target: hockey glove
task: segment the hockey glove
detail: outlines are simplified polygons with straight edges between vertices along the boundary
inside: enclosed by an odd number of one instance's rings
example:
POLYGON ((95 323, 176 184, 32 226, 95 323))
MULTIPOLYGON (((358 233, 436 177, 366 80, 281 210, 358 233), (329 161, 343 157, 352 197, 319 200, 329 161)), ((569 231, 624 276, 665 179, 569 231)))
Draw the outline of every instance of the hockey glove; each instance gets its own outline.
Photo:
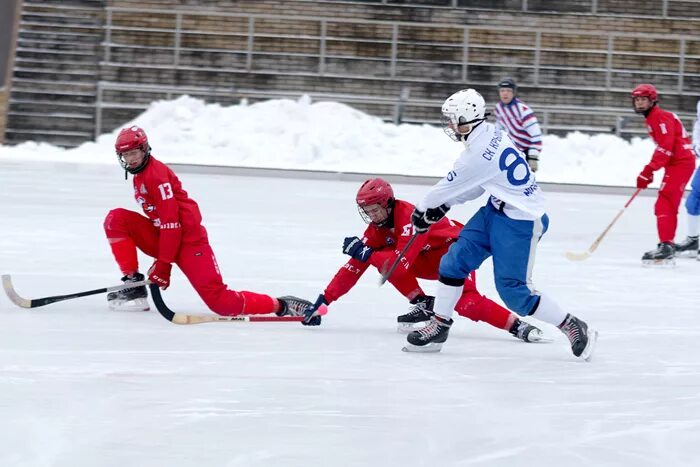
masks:
POLYGON ((366 262, 369 258, 373 251, 373 249, 367 246, 357 237, 345 237, 343 244, 343 253, 344 253, 362 262, 366 262))
POLYGON ((423 233, 427 232, 430 226, 443 218, 450 209, 451 208, 445 204, 434 208, 430 208, 425 211, 421 211, 416 208, 412 214, 411 220, 416 232, 419 233, 423 233))
POLYGON ((526 151, 526 159, 532 172, 536 172, 538 169, 539 154, 539 150, 531 148, 526 151))
POLYGON ((305 326, 317 326, 321 324, 322 316, 314 316, 314 313, 323 305, 327 305, 327 303, 324 295, 320 294, 315 303, 304 311, 303 319, 301 323, 305 326))
POLYGON ((652 183, 653 179, 653 169, 648 165, 646 165, 637 178, 636 187, 641 189, 645 189, 652 183))
POLYGON ((161 288, 165 290, 170 284, 170 278, 172 266, 171 264, 160 260, 156 260, 148 271, 149 279, 151 282, 157 285, 161 288))

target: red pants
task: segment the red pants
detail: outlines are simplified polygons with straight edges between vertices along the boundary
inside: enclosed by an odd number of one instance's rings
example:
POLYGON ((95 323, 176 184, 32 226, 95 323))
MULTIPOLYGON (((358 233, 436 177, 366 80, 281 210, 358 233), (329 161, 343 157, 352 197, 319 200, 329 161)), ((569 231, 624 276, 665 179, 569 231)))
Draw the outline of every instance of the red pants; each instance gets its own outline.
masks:
POLYGON ((676 233, 678 210, 683 193, 686 186, 695 169, 694 162, 693 163, 675 166, 666 167, 664 176, 655 206, 655 215, 657 218, 657 228, 660 242, 673 242, 676 233))
MULTIPOLYGON (((465 282, 462 295, 455 307, 455 311, 461 316, 468 318, 476 322, 483 321, 497 328, 509 330, 511 326, 517 317, 507 309, 499 305, 478 292, 471 275, 465 282)), ((430 250, 426 252, 422 252, 408 269, 402 264, 398 265, 388 280, 400 293, 410 300, 424 293, 416 279, 437 280, 440 260, 446 250, 430 250)), ((381 271, 390 266, 395 257, 393 251, 376 251, 371 254, 368 262, 381 271)))
MULTIPOLYGON (((245 291, 240 292, 231 290, 224 283, 213 252, 205 236, 196 242, 182 242, 175 262, 208 307, 214 312, 221 315, 256 314, 272 313, 278 308, 277 300, 271 296, 245 291)), ((128 274, 138 271, 137 248, 149 256, 156 258, 158 253, 159 229, 155 227, 149 219, 133 211, 119 208, 109 212, 104 223, 104 229, 114 256, 123 274, 128 274)))

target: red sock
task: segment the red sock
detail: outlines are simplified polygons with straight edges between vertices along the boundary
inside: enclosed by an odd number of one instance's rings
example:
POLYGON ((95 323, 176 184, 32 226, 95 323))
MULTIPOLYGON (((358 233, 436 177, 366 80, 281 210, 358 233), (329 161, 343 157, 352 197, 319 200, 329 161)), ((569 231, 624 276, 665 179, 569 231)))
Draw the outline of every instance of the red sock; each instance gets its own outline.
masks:
POLYGON ((466 290, 461 297, 456 306, 455 309, 459 315, 470 319, 476 322, 483 321, 497 328, 502 329, 509 330, 513 323, 517 317, 507 309, 499 305, 490 299, 481 295, 475 290, 466 290))
POLYGON ((116 239, 109 239, 111 249, 114 257, 120 269, 124 275, 129 275, 139 270, 138 269, 137 249, 134 242, 131 238, 127 237, 126 238, 116 239))

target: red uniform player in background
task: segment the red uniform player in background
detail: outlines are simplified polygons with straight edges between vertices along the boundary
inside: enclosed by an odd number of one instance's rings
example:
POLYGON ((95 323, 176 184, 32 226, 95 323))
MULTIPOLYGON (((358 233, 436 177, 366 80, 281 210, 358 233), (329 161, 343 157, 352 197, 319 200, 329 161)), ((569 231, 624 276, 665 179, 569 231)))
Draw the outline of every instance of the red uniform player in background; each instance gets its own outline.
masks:
POLYGON ((657 106, 658 92, 652 84, 641 84, 632 91, 632 99, 635 112, 645 115, 648 132, 657 145, 650 162, 643 169, 637 179, 637 188, 646 189, 653 180, 653 173, 662 168, 666 169, 664 175, 655 205, 659 243, 656 249, 643 253, 642 262, 650 264, 671 261, 674 255, 674 246, 673 242, 677 226, 678 209, 685 188, 695 168, 695 157, 690 140, 682 123, 675 114, 664 110, 657 106))
MULTIPOLYGON (((115 259, 123 275, 122 282, 142 282, 145 276, 138 271, 137 248, 155 259, 148 272, 148 279, 164 289, 169 286, 172 263, 177 265, 209 308, 219 315, 262 314, 270 313, 300 315, 311 303, 295 297, 276 298, 255 292, 229 290, 223 281, 205 229, 201 224, 202 217, 197 203, 188 197, 175 173, 167 166, 153 157, 145 132, 139 127, 134 126, 122 129, 114 145, 120 162, 125 171, 133 175, 134 197, 147 217, 136 212, 120 208, 111 210, 104 221, 104 229, 115 259)), ((144 285, 108 294, 109 308, 123 310, 148 310, 147 291, 144 285)))
MULTIPOLYGON (((356 200, 360 214, 368 225, 362 240, 357 237, 346 237, 342 251, 352 258, 339 270, 312 307, 306 311, 307 318, 312 315, 314 309, 332 303, 348 292, 371 265, 382 271, 392 264, 414 234, 411 218, 414 208, 413 204, 395 198, 391 185, 380 178, 366 180, 357 193, 356 200)), ((396 289, 410 301, 411 306, 409 312, 397 318, 399 329, 409 330, 414 324, 430 321, 434 297, 426 295, 416 279, 437 280, 440 260, 452 243, 458 238, 462 225, 445 217, 430 227, 427 233, 419 236, 415 239, 388 280, 396 289)), ((539 329, 521 320, 517 316, 478 292, 472 280, 466 280, 464 291, 455 309, 461 315, 475 321, 484 321, 498 328, 507 330, 515 336, 527 342, 541 341, 542 334, 539 329)))

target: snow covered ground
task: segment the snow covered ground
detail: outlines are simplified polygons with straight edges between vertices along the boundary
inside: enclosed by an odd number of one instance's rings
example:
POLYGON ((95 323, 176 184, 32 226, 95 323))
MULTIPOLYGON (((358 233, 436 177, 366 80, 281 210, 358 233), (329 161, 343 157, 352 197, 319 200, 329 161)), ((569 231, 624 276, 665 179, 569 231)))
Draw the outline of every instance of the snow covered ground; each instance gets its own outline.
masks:
MULTIPOLYGON (((571 264, 562 256, 565 250, 584 251, 624 204, 627 196, 549 192, 548 209, 552 223, 539 248, 534 277, 536 285, 601 332, 597 352, 589 364, 574 359, 564 336, 548 324, 542 327, 556 342, 538 345, 521 343, 504 332, 459 318, 441 354, 408 354, 400 351, 405 337, 395 332, 395 317, 406 310, 406 302, 388 285, 378 288, 376 272, 370 270, 350 293, 332 306, 321 327, 310 329, 294 323, 220 323, 176 327, 156 314, 107 312, 104 296, 94 296, 24 311, 0 297, 0 466, 44 467, 315 466, 694 466, 700 430, 700 330, 698 326, 698 260, 679 260, 676 269, 647 269, 640 267, 640 253, 656 244, 653 197, 638 197, 589 261, 571 264)), ((136 209, 129 181, 125 181, 106 137, 103 146, 69 152, 35 147, 33 152, 55 162, 32 161, 17 148, 0 147, 0 273, 12 273, 18 293, 31 298, 114 285, 120 280, 102 232, 102 221, 108 209, 120 206, 136 209), (106 164, 58 162, 79 156, 105 159, 106 164)), ((183 184, 200 206, 223 274, 233 288, 314 298, 346 259, 340 249, 344 236, 360 234, 364 228, 353 200, 360 183, 180 173, 183 184)), ((177 271, 164 299, 175 311, 204 312, 204 306, 177 271)), ((288 141, 269 127, 271 141, 256 138, 263 150, 251 164, 264 160, 283 168, 288 141)), ((623 161, 624 180, 631 183, 652 150, 647 147, 635 162, 623 161)), ((479 288, 496 299, 489 261, 478 273, 479 288)), ((417 201, 428 187, 415 185, 394 185, 399 197, 417 201)), ((208 142, 177 149, 192 156, 220 153, 208 142)), ((465 221, 483 200, 452 209, 450 216, 465 221)), ((377 168, 347 160, 347 151, 328 169, 377 168)), ((158 154, 166 154, 164 138, 155 131, 149 133, 158 154)), ((557 164, 556 154, 543 158, 543 179, 557 164)), ((408 168, 416 161, 406 148, 404 155, 408 168)), ((450 145, 447 165, 454 159, 455 147, 450 145)), ((443 174, 436 161, 429 169, 443 174)), ((411 145, 424 145, 419 137, 411 145)))

